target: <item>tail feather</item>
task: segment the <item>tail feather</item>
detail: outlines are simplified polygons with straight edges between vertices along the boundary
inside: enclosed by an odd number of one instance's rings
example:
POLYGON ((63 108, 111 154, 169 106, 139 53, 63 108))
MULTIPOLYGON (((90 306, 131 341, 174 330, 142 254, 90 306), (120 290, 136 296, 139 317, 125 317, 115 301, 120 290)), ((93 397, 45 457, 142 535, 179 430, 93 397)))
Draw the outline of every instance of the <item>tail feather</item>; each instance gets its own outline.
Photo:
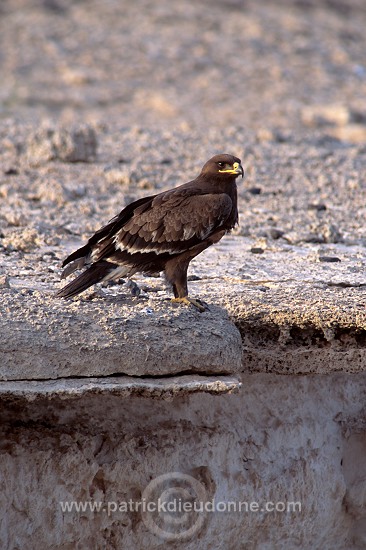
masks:
POLYGON ((82 292, 91 286, 101 281, 117 268, 117 265, 106 261, 99 261, 92 265, 85 271, 64 287, 55 294, 55 297, 60 298, 70 298, 75 296, 82 292))

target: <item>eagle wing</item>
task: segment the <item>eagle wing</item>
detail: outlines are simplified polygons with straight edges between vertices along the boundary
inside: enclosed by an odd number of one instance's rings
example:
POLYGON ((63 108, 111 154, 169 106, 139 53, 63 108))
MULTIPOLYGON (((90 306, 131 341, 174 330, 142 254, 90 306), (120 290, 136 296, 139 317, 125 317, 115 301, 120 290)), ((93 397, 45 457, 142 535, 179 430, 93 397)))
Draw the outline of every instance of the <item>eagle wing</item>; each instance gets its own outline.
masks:
POLYGON ((232 211, 233 203, 229 195, 225 193, 215 194, 194 194, 178 193, 174 191, 157 195, 149 201, 137 206, 134 210, 132 216, 121 226, 117 221, 108 235, 103 237, 99 242, 94 243, 91 258, 93 262, 115 256, 118 251, 124 251, 130 254, 147 252, 177 254, 205 240, 224 225, 232 211))

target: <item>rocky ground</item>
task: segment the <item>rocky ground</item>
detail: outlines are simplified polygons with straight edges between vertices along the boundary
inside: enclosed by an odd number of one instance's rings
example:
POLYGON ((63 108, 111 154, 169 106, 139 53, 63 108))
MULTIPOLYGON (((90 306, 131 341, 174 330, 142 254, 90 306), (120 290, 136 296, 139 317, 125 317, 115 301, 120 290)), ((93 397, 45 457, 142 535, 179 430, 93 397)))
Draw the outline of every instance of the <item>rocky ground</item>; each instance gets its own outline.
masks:
MULTIPOLYGON (((117 295, 121 319, 150 310, 160 318, 175 316, 175 308, 163 299, 170 295, 162 280, 137 278, 142 290, 141 298, 132 298, 124 287, 90 291, 73 306, 52 298, 59 285, 60 265, 63 257, 132 200, 192 179, 211 155, 224 151, 242 157, 247 178, 239 183, 240 224, 232 237, 193 261, 191 269, 191 292, 226 309, 244 334, 254 325, 258 343, 280 333, 267 326, 285 326, 285 341, 310 344, 328 341, 327 329, 339 325, 352 333, 351 341, 363 347, 366 318, 364 314, 365 218, 364 194, 366 170, 366 68, 364 64, 366 9, 362 2, 207 2, 195 3, 104 2, 34 1, 10 0, 2 3, 0 22, 2 84, 0 90, 0 256, 0 300, 9 322, 15 314, 30 324, 41 303, 44 316, 77 311, 80 303, 91 310, 117 295)), ((108 324, 111 308, 100 314, 108 324)))

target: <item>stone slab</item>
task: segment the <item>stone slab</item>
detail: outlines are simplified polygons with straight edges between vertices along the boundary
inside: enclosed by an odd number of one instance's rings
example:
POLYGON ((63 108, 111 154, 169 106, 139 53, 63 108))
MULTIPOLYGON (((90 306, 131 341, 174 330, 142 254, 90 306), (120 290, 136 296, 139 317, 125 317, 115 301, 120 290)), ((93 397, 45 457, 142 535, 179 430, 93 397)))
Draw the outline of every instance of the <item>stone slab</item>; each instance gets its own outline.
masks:
POLYGON ((118 297, 106 296, 95 301, 83 300, 66 303, 38 291, 24 296, 9 289, 1 294, 3 311, 1 322, 2 328, 0 358, 0 380, 49 379, 86 376, 96 377, 123 374, 134 376, 159 376, 194 372, 207 374, 214 373, 232 373, 241 369, 241 340, 239 332, 229 319, 227 313, 219 307, 213 307, 211 311, 202 314, 197 311, 174 306, 160 300, 152 307, 147 307, 146 301, 129 298, 125 301, 118 297))
POLYGON ((65 400, 86 397, 93 395, 112 395, 122 397, 138 396, 142 397, 170 399, 174 397, 201 392, 216 395, 237 392, 241 386, 240 380, 232 376, 225 376, 207 377, 195 375, 183 375, 178 377, 162 378, 114 377, 98 378, 94 377, 62 379, 42 381, 0 381, 0 401, 4 402, 20 400, 32 402, 44 398, 50 399, 57 398, 65 400))

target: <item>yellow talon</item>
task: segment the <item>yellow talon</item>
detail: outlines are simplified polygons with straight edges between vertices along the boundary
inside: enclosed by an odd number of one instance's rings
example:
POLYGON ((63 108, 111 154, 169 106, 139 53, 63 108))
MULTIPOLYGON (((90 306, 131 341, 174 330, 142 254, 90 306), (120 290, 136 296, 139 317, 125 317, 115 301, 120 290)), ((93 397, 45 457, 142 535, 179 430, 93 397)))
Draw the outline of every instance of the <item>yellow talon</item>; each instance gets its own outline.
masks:
POLYGON ((203 304, 200 300, 193 299, 186 296, 187 297, 177 298, 173 298, 171 301, 174 303, 181 303, 187 305, 192 305, 196 307, 200 312, 204 312, 209 308, 203 304))

